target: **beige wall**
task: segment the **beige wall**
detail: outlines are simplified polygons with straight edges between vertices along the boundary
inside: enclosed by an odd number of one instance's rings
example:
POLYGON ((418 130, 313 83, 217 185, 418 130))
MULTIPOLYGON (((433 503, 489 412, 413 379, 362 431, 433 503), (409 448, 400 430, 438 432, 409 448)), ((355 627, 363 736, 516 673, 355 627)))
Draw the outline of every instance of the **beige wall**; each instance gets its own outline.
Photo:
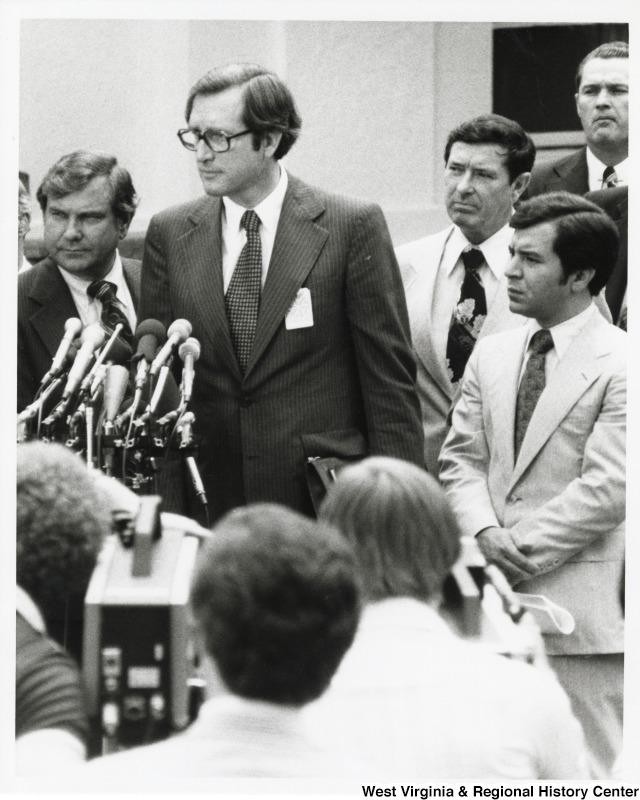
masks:
MULTIPOLYGON (((237 60, 252 60, 276 70, 288 81, 298 102, 303 120, 302 136, 286 161, 291 172, 326 189, 375 200, 384 208, 396 244, 436 231, 447 223, 442 201, 442 153, 447 132, 458 122, 491 108, 491 23, 441 23, 426 22, 63 20, 23 20, 21 24, 20 81, 20 168, 31 176, 32 194, 49 166, 62 154, 84 146, 113 152, 130 171, 142 201, 132 229, 145 227, 151 215, 169 205, 196 197, 201 191, 193 156, 181 147, 174 133, 183 125, 184 100, 191 84, 211 66, 237 60)), ((39 234, 39 213, 35 214, 33 234, 39 234)))

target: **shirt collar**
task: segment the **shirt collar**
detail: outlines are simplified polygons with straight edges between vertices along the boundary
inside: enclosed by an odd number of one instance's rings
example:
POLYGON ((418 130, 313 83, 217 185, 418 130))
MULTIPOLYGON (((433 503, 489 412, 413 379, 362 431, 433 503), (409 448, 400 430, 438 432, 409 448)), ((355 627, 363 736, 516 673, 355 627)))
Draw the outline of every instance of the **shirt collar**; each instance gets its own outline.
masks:
POLYGON ((478 245, 472 245, 468 240, 459 227, 454 225, 445 247, 444 260, 444 267, 446 274, 450 274, 460 258, 462 252, 466 247, 471 246, 480 249, 489 268, 497 280, 501 279, 507 266, 509 254, 508 248, 513 234, 509 222, 490 237, 478 245))
POLYGON ((42 633, 46 633, 46 626, 41 614, 37 606, 28 594, 20 586, 16 585, 16 610, 34 629, 42 633))
MULTIPOLYGON (((588 168, 589 182, 589 186, 590 190, 596 190, 602 188, 602 176, 606 165, 597 158, 592 152, 588 146, 586 149, 586 156, 588 168)), ((617 177, 622 185, 628 185, 629 169, 629 159, 627 158, 614 167, 617 177)))
MULTIPOLYGON (((549 328, 558 360, 562 358, 568 349, 573 339, 588 322, 592 314, 599 313, 593 300, 585 310, 567 320, 549 328)), ((531 338, 536 332, 543 329, 535 319, 530 319, 528 323, 528 328, 525 351, 528 349, 531 338)))
MULTIPOLYGON (((80 293, 86 293, 87 287, 93 280, 67 271, 59 267, 58 268, 63 278, 71 290, 80 293)), ((124 279, 124 272, 121 259, 117 248, 115 254, 114 263, 110 271, 103 279, 114 284, 119 288, 123 285, 124 279)))
POLYGON ((410 597, 391 597, 386 599, 370 602, 365 605, 360 621, 359 630, 365 631, 378 628, 398 628, 399 620, 402 620, 401 627, 413 629, 417 628, 441 634, 453 635, 451 630, 438 611, 427 603, 410 597))
MULTIPOLYGON (((280 176, 277 187, 253 209, 259 218, 263 228, 274 233, 277 227, 288 184, 288 178, 286 170, 280 164, 280 176)), ((230 232, 239 232, 242 217, 247 209, 237 204, 228 197, 223 196, 222 200, 224 205, 227 225, 230 232)))

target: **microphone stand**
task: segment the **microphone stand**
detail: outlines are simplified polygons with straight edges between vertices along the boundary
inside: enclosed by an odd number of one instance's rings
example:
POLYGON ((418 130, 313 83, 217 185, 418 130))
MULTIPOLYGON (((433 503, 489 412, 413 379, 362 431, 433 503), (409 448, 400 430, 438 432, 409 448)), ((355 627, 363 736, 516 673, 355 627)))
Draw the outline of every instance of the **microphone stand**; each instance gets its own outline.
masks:
POLYGON ((86 458, 87 468, 92 471, 95 467, 94 460, 93 434, 94 420, 95 410, 93 405, 90 401, 86 408, 85 414, 86 434, 86 458))
POLYGON ((189 453, 193 452, 193 435, 192 426, 195 420, 195 415, 190 411, 184 414, 176 426, 176 430, 180 433, 181 438, 179 448, 184 452, 184 460, 189 473, 196 496, 203 506, 206 524, 207 528, 209 524, 208 501, 202 480, 194 457, 189 453))

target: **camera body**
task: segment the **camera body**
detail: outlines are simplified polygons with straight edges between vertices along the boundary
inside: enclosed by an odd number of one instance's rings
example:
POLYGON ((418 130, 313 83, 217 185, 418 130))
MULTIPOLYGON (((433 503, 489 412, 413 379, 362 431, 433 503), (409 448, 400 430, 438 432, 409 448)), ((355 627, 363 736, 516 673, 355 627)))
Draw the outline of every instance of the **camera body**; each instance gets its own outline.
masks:
POLYGON ((155 741, 187 726, 191 719, 189 682, 194 673, 195 657, 189 631, 188 606, 189 588, 201 535, 206 533, 191 520, 177 515, 159 512, 160 497, 144 497, 133 528, 112 536, 106 543, 92 576, 85 599, 83 650, 83 671, 90 717, 101 730, 103 752, 155 741))

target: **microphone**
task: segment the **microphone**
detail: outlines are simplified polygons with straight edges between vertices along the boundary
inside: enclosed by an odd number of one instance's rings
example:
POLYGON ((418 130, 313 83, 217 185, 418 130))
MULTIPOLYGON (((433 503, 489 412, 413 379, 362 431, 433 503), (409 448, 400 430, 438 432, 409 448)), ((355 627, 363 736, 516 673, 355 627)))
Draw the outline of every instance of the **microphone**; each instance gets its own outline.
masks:
POLYGON ((486 577, 493 586, 503 605, 504 610, 514 622, 518 622, 524 614, 526 609, 522 605, 503 573, 494 564, 487 564, 483 569, 486 577))
POLYGON ((72 343, 82 330, 82 323, 79 318, 74 317, 67 319, 64 325, 65 332, 52 361, 51 367, 41 380, 41 384, 44 385, 53 378, 58 377, 62 371, 72 343))
POLYGON ((82 331, 81 338, 81 346, 77 354, 73 364, 68 374, 67 382, 63 391, 62 399, 67 400, 79 386, 86 371, 93 358, 94 353, 102 344, 106 336, 105 332, 97 322, 88 326, 82 331))
POLYGON ((150 366, 154 359, 158 351, 160 344, 164 344, 166 340, 166 329, 158 320, 152 319, 147 319, 140 323, 136 330, 136 339, 138 343, 137 350, 132 360, 132 365, 137 362, 137 366, 135 380, 135 390, 142 390, 146 382, 150 366))
POLYGON ((23 423, 37 416, 45 404, 49 397, 57 388, 61 384, 63 379, 59 377, 54 379, 52 383, 41 392, 40 396, 18 414, 17 421, 18 424, 23 423))
POLYGON ((62 399, 44 421, 43 425, 47 427, 53 424, 56 420, 61 419, 69 407, 73 393, 77 390, 92 359, 95 350, 101 346, 106 334, 97 322, 84 328, 81 335, 81 346, 77 353, 74 363, 69 371, 66 384, 62 394, 62 399))
POLYGON ((112 364, 107 367, 106 376, 104 382, 104 396, 103 400, 105 417, 104 422, 105 427, 113 427, 113 423, 123 401, 128 386, 129 378, 129 373, 126 367, 116 364, 112 364))
POLYGON ((190 337, 179 347, 179 355, 184 365, 182 377, 182 401, 185 405, 191 399, 194 377, 194 364, 199 359, 201 352, 201 345, 197 339, 190 337))
POLYGON ((151 377, 155 376, 171 355, 176 347, 181 344, 190 336, 192 329, 191 323, 184 319, 177 319, 168 327, 168 338, 156 356, 151 366, 149 373, 151 377))
POLYGON ((118 323, 106 344, 97 357, 95 362, 90 370, 83 379, 80 387, 81 395, 84 396, 91 386, 94 380, 109 355, 109 361, 119 363, 123 355, 125 356, 125 361, 128 361, 129 354, 119 338, 119 333, 124 327, 122 323, 118 323), (115 353, 115 358, 112 354, 113 350, 115 353))

